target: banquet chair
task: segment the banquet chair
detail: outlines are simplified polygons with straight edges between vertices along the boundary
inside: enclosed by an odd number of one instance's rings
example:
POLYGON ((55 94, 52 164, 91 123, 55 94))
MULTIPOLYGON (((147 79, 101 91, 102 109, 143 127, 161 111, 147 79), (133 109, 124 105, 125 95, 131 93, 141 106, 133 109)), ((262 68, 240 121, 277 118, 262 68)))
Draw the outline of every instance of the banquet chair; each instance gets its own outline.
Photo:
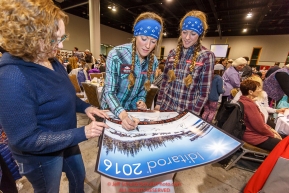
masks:
POLYGON ((154 101, 154 99, 159 90, 159 88, 155 87, 153 88, 152 88, 147 92, 146 99, 146 103, 147 109, 151 109, 152 105, 154 101))
POLYGON ((96 77, 98 79, 102 78, 103 76, 103 74, 101 73, 90 73, 89 76, 90 76, 90 80, 91 80, 96 77))
POLYGON ((106 77, 106 72, 102 72, 104 80, 106 77))
POLYGON ((69 75, 68 75, 70 80, 74 87, 76 92, 77 97, 82 98, 84 98, 84 95, 82 91, 81 90, 80 86, 79 86, 77 78, 75 74, 71 74, 69 75))
POLYGON ((82 85, 86 94, 89 105, 90 104, 98 108, 100 108, 100 104, 98 94, 98 89, 96 85, 93 85, 89 83, 83 82, 82 81, 82 85))
MULTIPOLYGON (((86 92, 87 102, 93 106, 98 107, 96 108, 100 108, 100 104, 98 94, 98 89, 96 85, 93 85, 89 83, 83 82, 82 83, 82 84, 85 94, 86 92)), ((91 119, 88 119, 88 125, 91 121, 91 119)))
POLYGON ((263 162, 270 152, 270 151, 265 150, 245 142, 244 143, 241 147, 241 153, 237 154, 234 156, 232 158, 229 163, 225 166, 225 170, 228 170, 235 166, 238 166, 239 168, 248 170, 248 169, 243 167, 239 167, 237 164, 240 159, 248 160, 258 162, 263 162))

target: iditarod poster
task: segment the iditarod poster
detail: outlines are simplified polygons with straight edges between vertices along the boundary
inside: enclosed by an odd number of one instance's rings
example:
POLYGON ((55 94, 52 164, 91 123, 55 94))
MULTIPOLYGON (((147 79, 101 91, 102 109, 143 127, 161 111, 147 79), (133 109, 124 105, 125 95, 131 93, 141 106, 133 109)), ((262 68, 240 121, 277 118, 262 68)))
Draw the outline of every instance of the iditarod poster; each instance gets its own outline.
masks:
POLYGON ((149 112, 129 112, 129 114, 140 119, 140 122, 136 130, 128 131, 122 128, 120 120, 116 119, 112 113, 108 113, 111 118, 105 122, 110 128, 104 130, 99 142, 99 149, 95 171, 103 175, 116 180, 131 181, 149 178, 169 173, 174 173, 178 171, 216 162, 234 153, 243 143, 237 139, 232 137, 213 126, 192 113, 188 112, 179 113, 171 112, 147 111, 149 112))

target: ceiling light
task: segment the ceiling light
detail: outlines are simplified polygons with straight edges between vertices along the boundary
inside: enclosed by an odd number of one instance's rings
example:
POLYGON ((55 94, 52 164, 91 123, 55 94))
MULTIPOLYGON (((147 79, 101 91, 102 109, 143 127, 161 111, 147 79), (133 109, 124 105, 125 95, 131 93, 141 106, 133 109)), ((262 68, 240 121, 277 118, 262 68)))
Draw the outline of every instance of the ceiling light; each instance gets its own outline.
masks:
POLYGON ((168 34, 165 32, 162 34, 165 36, 168 34))
POLYGON ((246 17, 249 18, 253 17, 252 16, 252 12, 249 12, 246 17))
POLYGON ((112 8, 112 11, 116 11, 116 7, 114 5, 112 8))
POLYGON ((247 32, 247 28, 246 28, 242 30, 244 31, 242 32, 247 32))
POLYGON ((108 9, 112 9, 112 6, 110 5, 108 5, 108 9))

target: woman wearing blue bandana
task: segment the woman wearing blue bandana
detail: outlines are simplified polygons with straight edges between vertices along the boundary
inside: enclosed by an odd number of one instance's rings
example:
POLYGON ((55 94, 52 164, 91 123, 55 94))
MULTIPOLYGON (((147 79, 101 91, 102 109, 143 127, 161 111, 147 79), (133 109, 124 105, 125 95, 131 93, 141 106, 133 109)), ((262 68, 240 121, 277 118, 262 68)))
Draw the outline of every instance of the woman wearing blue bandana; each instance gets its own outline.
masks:
MULTIPOLYGON (((132 117, 128 117, 126 110, 137 109, 147 109, 145 102, 146 93, 150 88, 150 86, 154 79, 154 72, 157 68, 158 62, 156 57, 153 53, 158 42, 160 42, 163 26, 163 22, 160 16, 154 13, 146 12, 138 16, 134 24, 134 36, 131 43, 115 47, 112 51, 109 52, 106 63, 106 74, 105 87, 102 96, 102 108, 110 108, 111 111, 122 120, 122 127, 128 130, 135 129, 138 123, 138 119, 132 117)), ((152 192, 151 188, 155 187, 156 183, 172 183, 172 174, 165 175, 135 182, 136 186, 128 185, 124 182, 116 181, 101 175, 101 192, 116 193, 133 188, 143 189, 152 192), (116 186, 112 184, 119 184, 116 186)), ((162 188, 169 188, 171 193, 175 192, 173 186, 166 186, 162 188)))
POLYGON ((118 117, 122 120, 122 127, 128 130, 132 130, 136 128, 139 120, 133 117, 129 117, 126 110, 142 109, 146 111, 145 98, 148 90, 150 89, 151 83, 154 79, 154 72, 158 64, 157 58, 153 53, 158 42, 160 41, 163 27, 163 22, 161 17, 154 13, 147 12, 138 16, 134 24, 134 36, 131 43, 118 46, 109 52, 106 63, 106 74, 105 87, 102 96, 101 105, 104 109, 108 108, 118 117))
POLYGON ((206 31, 208 27, 207 23, 206 16, 203 12, 193 10, 186 14, 182 19, 180 23, 180 29, 181 33, 178 41, 177 48, 170 51, 166 63, 163 75, 163 81, 159 93, 155 109, 158 110, 171 110, 179 112, 183 111, 187 109, 192 112, 198 115, 203 107, 207 100, 211 85, 214 69, 215 57, 213 53, 201 45, 201 41, 205 35, 206 31))

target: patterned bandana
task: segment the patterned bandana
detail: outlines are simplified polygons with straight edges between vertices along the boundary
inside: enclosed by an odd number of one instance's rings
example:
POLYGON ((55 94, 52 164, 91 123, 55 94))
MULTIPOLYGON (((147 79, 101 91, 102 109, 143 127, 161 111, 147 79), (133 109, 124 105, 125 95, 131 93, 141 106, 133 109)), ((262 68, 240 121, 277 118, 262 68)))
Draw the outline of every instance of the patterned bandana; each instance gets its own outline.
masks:
POLYGON ((191 16, 187 16, 189 17, 186 17, 182 26, 182 30, 192 30, 198 34, 199 36, 203 33, 204 29, 203 30, 202 22, 199 18, 191 16))
POLYGON ((160 35, 161 27, 160 23, 155 20, 151 19, 145 19, 140 21, 135 25, 134 30, 134 36, 144 35, 145 36, 149 36, 154 38, 158 40, 160 35))

